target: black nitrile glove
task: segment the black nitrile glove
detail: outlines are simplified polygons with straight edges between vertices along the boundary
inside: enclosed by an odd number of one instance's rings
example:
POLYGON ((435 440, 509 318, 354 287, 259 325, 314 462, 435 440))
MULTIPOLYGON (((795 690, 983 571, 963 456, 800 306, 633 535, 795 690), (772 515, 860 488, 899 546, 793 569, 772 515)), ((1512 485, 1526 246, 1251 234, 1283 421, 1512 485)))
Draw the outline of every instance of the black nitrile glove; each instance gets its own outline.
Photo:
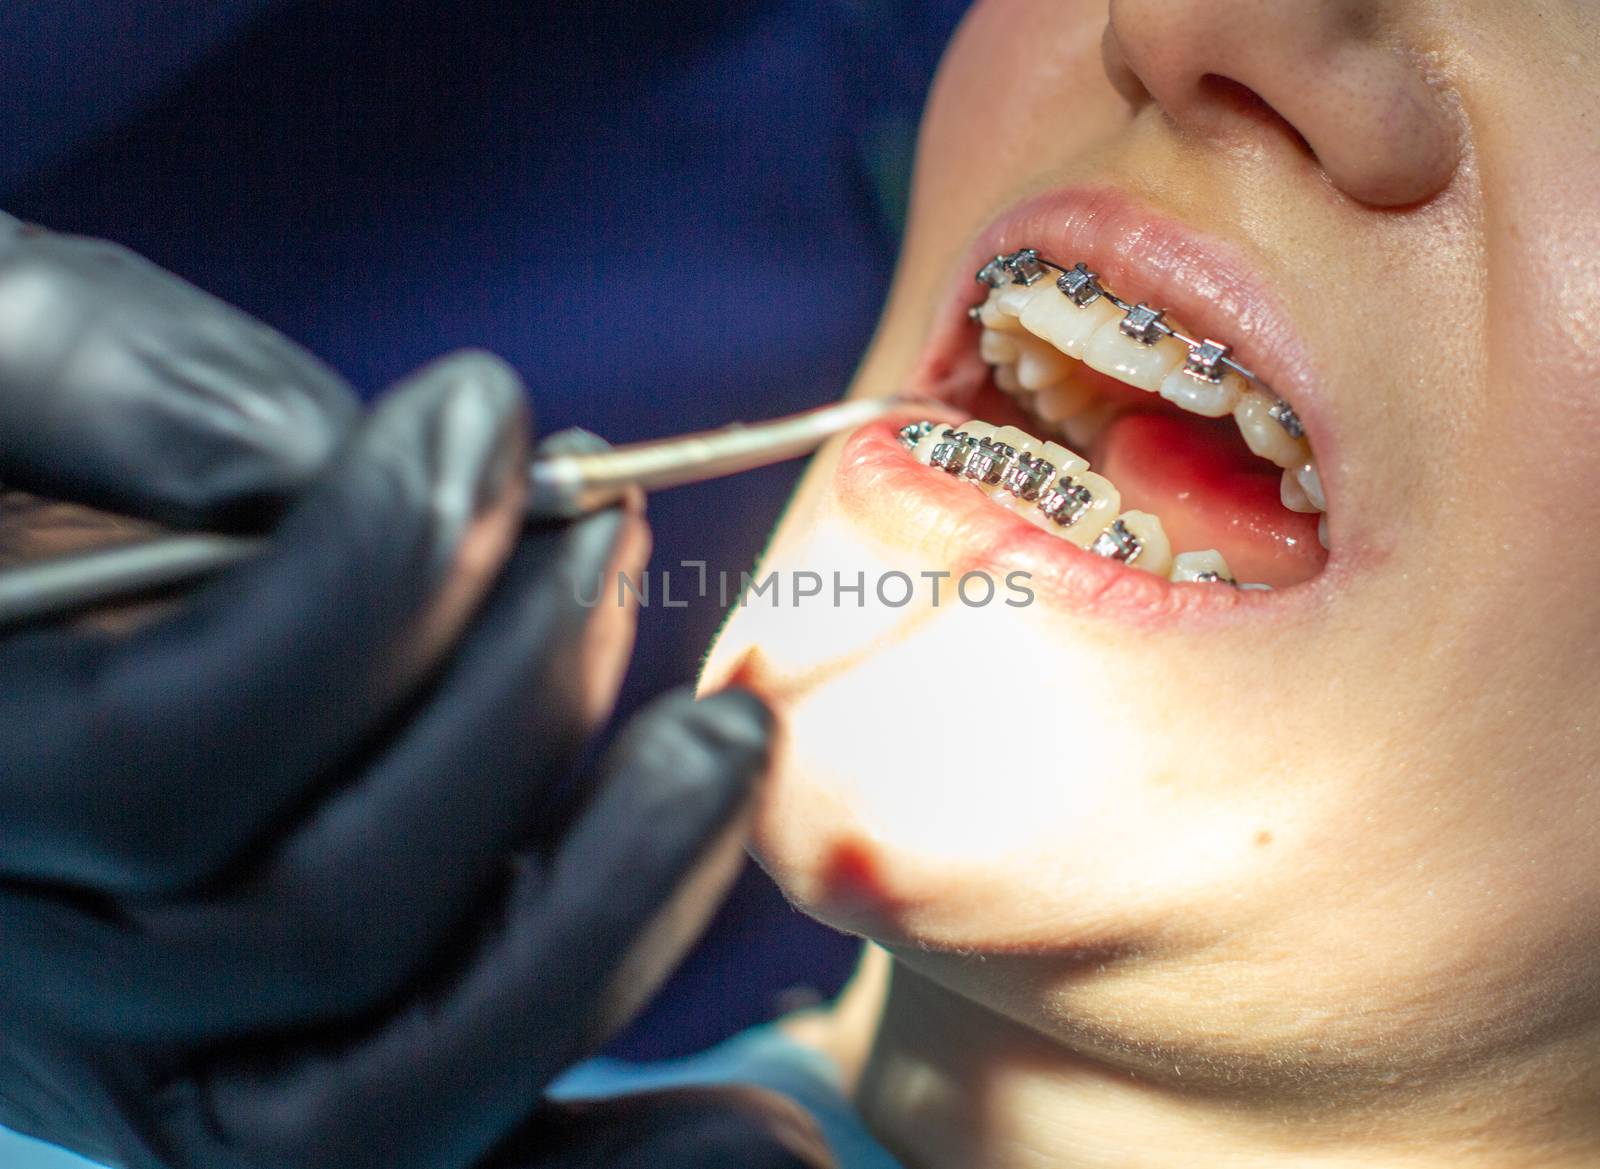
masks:
POLYGON ((748 694, 665 698, 624 730, 584 801, 557 798, 581 747, 610 710, 631 642, 632 616, 614 604, 583 607, 599 576, 640 564, 648 535, 638 514, 619 508, 570 525, 524 528, 520 512, 527 427, 522 386, 499 361, 472 353, 441 361, 395 388, 364 418, 338 377, 266 328, 117 248, 28 229, 0 215, 0 481, 10 488, 182 526, 256 529, 282 516, 272 550, 135 632, 46 627, 0 637, 0 1122, 116 1165, 170 1169, 321 1169, 599 1166, 616 1149, 615 1164, 812 1165, 819 1160, 777 1110, 672 1105, 669 1096, 568 1111, 541 1106, 542 1086, 590 1050, 655 987, 713 908, 737 860, 744 810, 767 757, 768 715, 748 694))

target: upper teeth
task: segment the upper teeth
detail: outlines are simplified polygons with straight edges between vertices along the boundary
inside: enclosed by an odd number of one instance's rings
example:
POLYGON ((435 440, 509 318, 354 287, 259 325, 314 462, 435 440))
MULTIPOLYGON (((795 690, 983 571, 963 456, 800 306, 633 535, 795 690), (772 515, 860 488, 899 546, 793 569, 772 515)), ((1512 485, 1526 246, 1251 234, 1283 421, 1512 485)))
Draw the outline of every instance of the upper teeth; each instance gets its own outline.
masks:
POLYGON ((1232 415, 1248 448, 1285 470, 1284 503, 1295 511, 1321 512, 1327 509, 1316 462, 1296 411, 1233 359, 1228 345, 1211 339, 1192 340, 1172 326, 1161 309, 1122 300, 1099 283, 1098 277, 1083 264, 1063 268, 1026 249, 987 263, 977 278, 991 290, 973 318, 982 325, 980 353, 996 370, 996 385, 1020 400, 1032 415, 1056 424, 1074 445, 1088 445, 1109 418, 1110 404, 1071 377, 1075 359, 1126 384, 1158 394, 1179 408, 1206 417, 1232 415), (1056 281, 1039 279, 1047 266, 1061 273, 1056 281))
MULTIPOLYGON (((1144 303, 1130 304, 1099 284, 1098 276, 1080 262, 1068 268, 1041 257, 1035 248, 1025 248, 1013 253, 997 256, 978 271, 977 280, 991 290, 989 302, 1000 313, 1021 319, 1025 329, 1052 343, 1065 355, 1084 358, 1093 368, 1101 367, 1082 352, 1088 338, 1098 333, 1116 312, 1119 334, 1151 349, 1169 337, 1181 346, 1165 355, 1180 357, 1182 372, 1198 382, 1219 384, 1227 374, 1235 374, 1253 384, 1269 399, 1271 417, 1296 440, 1304 436, 1298 415, 1263 382, 1233 358, 1230 346, 1212 339, 1196 340, 1186 336, 1166 321, 1166 311, 1144 303), (1059 311, 1066 304, 1082 311, 1100 305, 1100 312, 1086 318, 1059 311), (1040 287, 1040 279, 1048 267, 1061 273, 1051 287, 1040 287)), ((989 328, 996 328, 995 315, 980 307, 973 316, 989 328)), ((1171 361, 1135 363, 1142 372, 1159 367, 1165 372, 1171 361)), ((1154 391, 1161 386, 1143 375, 1129 382, 1154 391)), ((1123 362, 1132 360, 1127 353, 1121 353, 1123 362)))

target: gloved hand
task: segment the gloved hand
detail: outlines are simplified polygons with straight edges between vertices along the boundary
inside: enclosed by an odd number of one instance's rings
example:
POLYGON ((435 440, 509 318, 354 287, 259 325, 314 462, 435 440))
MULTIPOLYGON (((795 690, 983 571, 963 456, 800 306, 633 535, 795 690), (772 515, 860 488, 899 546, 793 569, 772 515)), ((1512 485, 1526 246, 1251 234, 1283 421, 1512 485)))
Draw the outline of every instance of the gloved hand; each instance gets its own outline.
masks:
POLYGON ((182 527, 250 529, 282 516, 272 550, 136 632, 41 627, 0 641, 0 1122, 117 1165, 170 1169, 459 1169, 509 1157, 519 1166, 587 1165, 603 1143, 705 1151, 704 1164, 816 1164, 799 1143, 742 1113, 612 1105, 617 1128, 540 1108, 542 1085, 592 1048, 653 989, 707 916, 736 864, 744 812, 767 755, 768 715, 749 695, 668 696, 622 732, 581 799, 560 795, 581 747, 610 710, 631 641, 632 617, 617 605, 583 606, 598 577, 641 564, 648 536, 637 510, 617 509, 570 525, 525 529, 520 514, 527 427, 522 387, 502 363, 473 353, 441 361, 394 388, 366 418, 338 377, 268 329, 117 248, 28 229, 0 215, 0 483, 182 527))

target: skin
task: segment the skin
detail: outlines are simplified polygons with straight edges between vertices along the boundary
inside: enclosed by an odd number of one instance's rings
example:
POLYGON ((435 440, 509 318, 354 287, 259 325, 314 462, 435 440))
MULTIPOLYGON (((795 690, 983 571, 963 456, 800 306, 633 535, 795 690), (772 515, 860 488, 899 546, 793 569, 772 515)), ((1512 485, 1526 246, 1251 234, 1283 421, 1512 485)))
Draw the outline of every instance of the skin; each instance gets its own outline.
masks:
MULTIPOLYGON (((835 1024, 810 1031, 860 1060, 857 1100, 873 1129, 910 1166, 1561 1166, 1600 1159, 1600 864, 1596 864, 1600 550, 1583 536, 1600 502, 1600 441, 1587 424, 1600 375, 1600 92, 1587 65, 1600 57, 1600 7, 1583 0, 1114 0, 987 0, 976 5, 949 50, 925 115, 909 231, 891 299, 854 393, 885 393, 910 379, 977 232, 1019 198, 1080 182, 1112 186, 1243 254, 1286 309, 1314 366, 1334 546, 1317 606, 1261 607, 1247 620, 1126 629, 1058 606, 816 609, 738 609, 708 662, 707 686, 737 678, 774 704, 785 728, 773 785, 757 824, 756 855, 807 913, 879 942, 895 959, 885 992, 858 988, 835 1024), (982 647, 1001 647, 1009 688, 983 669, 982 647)), ((940 569, 862 529, 833 498, 837 444, 818 457, 776 535, 760 572, 940 569)))

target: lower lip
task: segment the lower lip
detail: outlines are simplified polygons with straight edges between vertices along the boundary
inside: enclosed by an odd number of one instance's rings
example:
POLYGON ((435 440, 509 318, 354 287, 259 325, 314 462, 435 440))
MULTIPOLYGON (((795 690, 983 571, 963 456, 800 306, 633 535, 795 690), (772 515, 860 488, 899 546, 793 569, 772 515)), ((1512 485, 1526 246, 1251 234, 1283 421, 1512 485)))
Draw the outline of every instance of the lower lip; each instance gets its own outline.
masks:
POLYGON ((954 576, 976 571, 1002 582, 1012 573, 1027 573, 1027 583, 1042 604, 1088 618, 1102 618, 1146 628, 1271 612, 1284 613, 1309 591, 1307 584, 1275 592, 1239 590, 1225 585, 1170 582, 1164 578, 1079 549, 996 504, 973 485, 916 462, 900 440, 896 422, 876 422, 860 428, 847 439, 833 479, 834 496, 843 514, 878 538, 919 553, 948 568, 954 576))

